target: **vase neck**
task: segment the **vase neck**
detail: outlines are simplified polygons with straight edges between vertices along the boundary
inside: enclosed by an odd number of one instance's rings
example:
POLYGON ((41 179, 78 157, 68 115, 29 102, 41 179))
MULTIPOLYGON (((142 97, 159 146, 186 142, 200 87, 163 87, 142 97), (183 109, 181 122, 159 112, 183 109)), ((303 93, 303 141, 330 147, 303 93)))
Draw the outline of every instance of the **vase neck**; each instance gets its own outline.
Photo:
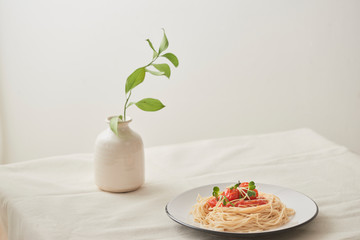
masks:
POLYGON ((129 128, 129 123, 132 121, 120 121, 122 122, 118 122, 118 129, 122 129, 129 128))
MULTIPOLYGON (((118 129, 120 129, 129 128, 129 124, 132 120, 132 118, 131 117, 127 117, 127 120, 125 121, 121 121, 119 118, 118 123, 118 129)), ((111 116, 107 118, 106 122, 110 125, 110 119, 115 116, 111 116)))

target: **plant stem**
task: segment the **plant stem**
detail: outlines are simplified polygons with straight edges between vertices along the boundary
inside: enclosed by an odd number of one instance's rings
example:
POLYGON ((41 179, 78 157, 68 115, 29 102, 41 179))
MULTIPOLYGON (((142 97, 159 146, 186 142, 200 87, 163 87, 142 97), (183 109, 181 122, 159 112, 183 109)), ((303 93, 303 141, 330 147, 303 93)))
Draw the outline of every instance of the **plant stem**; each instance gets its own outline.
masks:
POLYGON ((123 114, 124 118, 123 121, 126 121, 126 116, 127 104, 129 100, 131 95, 131 91, 130 90, 129 95, 126 100, 124 107, 124 116, 123 114))
MULTIPOLYGON (((124 121, 126 121, 126 111, 128 107, 127 105, 131 95, 131 91, 130 90, 129 95, 126 100, 124 105, 123 120, 124 121)), ((150 63, 143 67, 145 68, 151 65, 152 64, 158 59, 159 55, 157 55, 150 63)))
POLYGON ((156 58, 153 59, 150 63, 145 66, 145 68, 149 66, 156 61, 159 56, 158 54, 156 57, 156 58))

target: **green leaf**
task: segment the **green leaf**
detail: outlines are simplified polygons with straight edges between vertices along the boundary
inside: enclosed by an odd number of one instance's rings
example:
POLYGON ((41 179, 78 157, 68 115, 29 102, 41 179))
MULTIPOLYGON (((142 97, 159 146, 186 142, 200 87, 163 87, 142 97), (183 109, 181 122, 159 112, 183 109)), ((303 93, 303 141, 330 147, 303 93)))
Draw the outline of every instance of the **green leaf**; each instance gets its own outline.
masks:
POLYGON ((172 53, 168 53, 164 54, 160 57, 164 57, 166 58, 176 67, 178 67, 179 63, 178 58, 172 53))
POLYGON ((136 69, 129 77, 128 77, 126 82, 125 89, 126 94, 131 90, 144 81, 145 75, 145 69, 144 67, 136 69))
POLYGON ((254 182, 252 181, 250 182, 249 183, 248 187, 250 190, 254 190, 256 187, 254 182))
POLYGON ((167 37, 165 33, 165 32, 164 28, 163 31, 164 33, 163 38, 160 45, 159 50, 159 54, 164 51, 168 48, 169 44, 167 37))
POLYGON ((255 197, 256 196, 256 192, 252 190, 249 190, 247 193, 248 196, 251 197, 255 197))
POLYGON ((161 72, 164 72, 164 75, 169 78, 170 78, 171 73, 171 69, 170 69, 169 65, 164 63, 165 64, 153 64, 151 65, 155 67, 155 68, 161 72))
MULTIPOLYGON (((135 102, 132 102, 128 103, 129 104, 125 107, 127 108, 134 104, 135 104, 135 102)), ((122 117, 122 116, 121 115, 121 117, 122 117)))
POLYGON ((145 98, 135 103, 135 105, 139 108, 144 111, 157 111, 165 107, 160 101, 161 100, 150 98, 145 98))
POLYGON ((149 45, 153 51, 153 59, 155 59, 158 55, 158 54, 154 48, 153 45, 149 39, 146 39, 146 40, 149 44, 149 45))
POLYGON ((220 191, 219 187, 215 186, 213 189, 213 191, 212 195, 217 198, 218 198, 219 191, 220 191))
POLYGON ((165 74, 164 72, 160 72, 154 71, 147 69, 146 68, 146 72, 148 72, 156 76, 161 76, 165 74))
POLYGON ((110 129, 115 133, 113 134, 118 135, 118 122, 120 118, 121 117, 122 120, 122 116, 116 116, 114 118, 113 116, 110 120, 110 129))

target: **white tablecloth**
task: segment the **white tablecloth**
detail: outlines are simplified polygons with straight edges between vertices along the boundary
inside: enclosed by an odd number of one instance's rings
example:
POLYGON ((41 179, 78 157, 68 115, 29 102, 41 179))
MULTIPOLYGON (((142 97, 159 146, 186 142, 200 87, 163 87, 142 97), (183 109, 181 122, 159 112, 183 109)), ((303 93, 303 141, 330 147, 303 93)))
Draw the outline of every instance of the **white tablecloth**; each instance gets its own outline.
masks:
POLYGON ((196 187, 213 183, 252 180, 256 182, 266 183, 288 187, 306 194, 316 201, 319 207, 319 214, 312 222, 292 231, 276 235, 266 239, 360 239, 360 157, 341 146, 334 144, 308 129, 301 129, 286 132, 262 135, 206 140, 181 144, 149 148, 145 149, 146 163, 146 184, 135 192, 118 194, 102 192, 94 184, 92 154, 82 154, 62 156, 0 166, 0 239, 19 240, 59 240, 70 239, 74 240, 87 239, 116 240, 123 239, 217 239, 217 237, 181 226, 169 219, 164 210, 165 206, 172 198, 186 190, 196 187))

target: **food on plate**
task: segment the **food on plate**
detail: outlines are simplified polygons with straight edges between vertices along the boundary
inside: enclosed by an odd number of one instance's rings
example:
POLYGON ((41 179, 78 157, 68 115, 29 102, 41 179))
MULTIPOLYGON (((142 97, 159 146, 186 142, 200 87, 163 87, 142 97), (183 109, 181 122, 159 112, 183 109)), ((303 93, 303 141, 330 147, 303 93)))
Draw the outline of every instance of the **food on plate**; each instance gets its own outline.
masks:
POLYGON ((194 217, 194 221, 199 223, 206 228, 219 231, 232 232, 258 232, 272 229, 286 224, 295 213, 293 209, 287 207, 282 203, 278 197, 272 194, 259 192, 254 182, 250 181, 251 182, 240 182, 228 187, 223 191, 221 193, 219 187, 214 186, 212 196, 203 198, 199 195, 196 203, 193 207, 191 213, 194 217))

